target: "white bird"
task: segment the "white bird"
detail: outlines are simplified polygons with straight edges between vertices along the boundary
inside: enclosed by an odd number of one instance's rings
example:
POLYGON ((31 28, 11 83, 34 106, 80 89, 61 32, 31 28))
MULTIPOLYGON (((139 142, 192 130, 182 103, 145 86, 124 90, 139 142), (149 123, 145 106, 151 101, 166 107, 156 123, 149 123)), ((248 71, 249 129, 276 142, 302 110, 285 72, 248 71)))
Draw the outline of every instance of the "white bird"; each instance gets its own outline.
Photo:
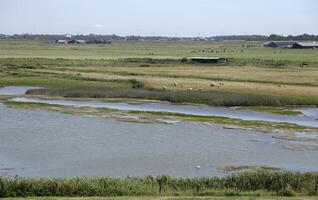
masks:
POLYGON ((196 165, 196 166, 197 169, 201 169, 201 166, 200 165, 196 165))

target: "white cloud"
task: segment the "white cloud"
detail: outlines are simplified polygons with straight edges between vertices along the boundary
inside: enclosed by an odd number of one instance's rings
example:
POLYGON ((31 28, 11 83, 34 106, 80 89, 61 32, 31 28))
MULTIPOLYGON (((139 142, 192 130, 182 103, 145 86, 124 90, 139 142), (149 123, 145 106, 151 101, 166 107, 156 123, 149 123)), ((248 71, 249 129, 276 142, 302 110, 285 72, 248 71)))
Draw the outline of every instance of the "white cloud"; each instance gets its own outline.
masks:
POLYGON ((101 28, 105 26, 101 24, 100 24, 95 24, 94 27, 97 28, 101 28))

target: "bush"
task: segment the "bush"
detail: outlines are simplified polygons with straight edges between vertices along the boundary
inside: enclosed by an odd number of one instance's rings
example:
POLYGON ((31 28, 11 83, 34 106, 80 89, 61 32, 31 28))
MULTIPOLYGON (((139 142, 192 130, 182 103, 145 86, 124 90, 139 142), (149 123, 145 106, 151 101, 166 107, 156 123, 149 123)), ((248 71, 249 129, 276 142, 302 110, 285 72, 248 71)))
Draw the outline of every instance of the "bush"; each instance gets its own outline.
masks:
POLYGON ((182 64, 183 63, 187 63, 188 61, 188 59, 184 57, 184 58, 181 59, 182 64))
POLYGON ((131 83, 133 88, 137 89, 140 88, 144 88, 144 84, 141 82, 137 80, 134 79, 129 82, 131 83))
POLYGON ((288 186, 288 187, 283 189, 279 191, 278 191, 277 195, 282 196, 289 196, 287 197, 295 196, 295 192, 292 190, 290 186, 288 186))

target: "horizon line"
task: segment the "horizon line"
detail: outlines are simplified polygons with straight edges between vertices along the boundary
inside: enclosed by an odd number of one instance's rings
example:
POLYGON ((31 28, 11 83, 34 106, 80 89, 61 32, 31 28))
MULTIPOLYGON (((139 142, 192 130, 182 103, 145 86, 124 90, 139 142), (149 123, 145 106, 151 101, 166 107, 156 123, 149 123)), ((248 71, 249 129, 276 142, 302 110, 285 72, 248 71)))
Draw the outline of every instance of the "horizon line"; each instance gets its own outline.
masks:
POLYGON ((176 38, 206 38, 221 37, 240 36, 259 36, 268 37, 272 35, 287 37, 290 36, 298 36, 307 35, 314 36, 318 36, 318 32, 317 34, 308 33, 296 34, 295 35, 289 34, 287 35, 274 33, 268 34, 226 34, 222 35, 202 36, 176 36, 156 35, 142 35, 136 34, 129 35, 111 34, 103 34, 91 33, 87 34, 83 33, 75 33, 77 34, 69 33, 14 33, 10 34, 0 33, 0 35, 10 36, 19 35, 61 35, 68 36, 66 35, 77 36, 87 36, 91 35, 102 36, 110 36, 129 37, 157 37, 176 38))

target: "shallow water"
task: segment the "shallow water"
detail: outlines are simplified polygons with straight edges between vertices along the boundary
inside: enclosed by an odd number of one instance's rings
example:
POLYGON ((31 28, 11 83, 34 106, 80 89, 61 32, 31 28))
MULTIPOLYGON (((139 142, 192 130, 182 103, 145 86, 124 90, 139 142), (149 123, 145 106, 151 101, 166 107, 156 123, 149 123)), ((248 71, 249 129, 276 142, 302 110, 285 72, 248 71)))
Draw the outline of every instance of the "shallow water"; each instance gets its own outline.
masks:
POLYGON ((38 87, 22 86, 6 86, 8 87, 4 87, 0 88, 0 95, 24 95, 28 90, 33 89, 39 89, 42 87, 38 87))
POLYGON ((301 108, 303 109, 298 109, 296 110, 302 112, 305 116, 309 116, 314 117, 317 119, 318 119, 318 108, 301 108))
POLYGON ((85 101, 63 100, 58 100, 34 98, 13 98, 12 101, 19 102, 26 102, 43 103, 55 105, 59 105, 81 107, 89 107, 106 108, 122 110, 141 111, 167 112, 185 114, 203 116, 211 116, 226 117, 252 121, 282 122, 295 124, 303 126, 314 127, 318 127, 318 122, 314 117, 310 116, 298 115, 292 116, 286 115, 272 114, 268 113, 251 111, 243 110, 236 110, 231 108, 223 107, 218 107, 198 105, 185 105, 165 103, 164 102, 156 103, 133 104, 125 103, 117 103, 94 101, 85 101))
POLYGON ((0 103, 0 173, 16 174, 20 176, 37 177, 102 176, 113 176, 117 177, 154 175, 165 174, 184 177, 221 175, 225 173, 216 170, 216 166, 241 165, 265 165, 300 171, 318 171, 318 152, 310 151, 296 151, 283 148, 280 140, 273 139, 271 134, 260 133, 255 131, 232 129, 225 129, 220 126, 191 123, 163 124, 150 124, 123 122, 110 119, 102 119, 93 117, 77 116, 60 113, 7 108, 0 103), (200 165, 202 169, 197 169, 195 165, 200 165))
POLYGON ((318 139, 318 133, 316 134, 310 134, 302 132, 297 132, 296 134, 295 132, 295 137, 303 139, 318 139))

